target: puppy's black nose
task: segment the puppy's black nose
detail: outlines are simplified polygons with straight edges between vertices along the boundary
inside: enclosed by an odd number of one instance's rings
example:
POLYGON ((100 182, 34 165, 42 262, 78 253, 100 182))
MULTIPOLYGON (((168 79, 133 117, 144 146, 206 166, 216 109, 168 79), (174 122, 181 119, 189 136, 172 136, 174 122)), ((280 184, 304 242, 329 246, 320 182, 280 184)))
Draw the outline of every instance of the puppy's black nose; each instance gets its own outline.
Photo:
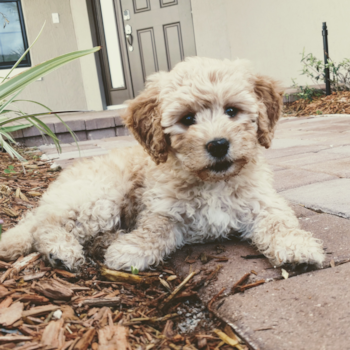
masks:
POLYGON ((221 138, 223 139, 216 139, 207 143, 206 146, 207 151, 214 157, 217 158, 221 158, 225 156, 226 155, 229 148, 229 142, 227 139, 221 138))

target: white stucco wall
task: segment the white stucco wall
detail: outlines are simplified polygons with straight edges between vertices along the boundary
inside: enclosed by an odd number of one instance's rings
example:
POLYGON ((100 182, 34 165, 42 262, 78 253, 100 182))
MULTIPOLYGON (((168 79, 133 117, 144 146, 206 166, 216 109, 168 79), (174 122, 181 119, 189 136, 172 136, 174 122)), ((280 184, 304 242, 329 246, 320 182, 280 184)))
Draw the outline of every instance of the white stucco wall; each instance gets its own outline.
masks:
MULTIPOLYGON (((45 27, 40 37, 30 52, 33 66, 52 58, 69 52, 78 50, 69 0, 52 1, 40 0, 22 0, 23 12, 29 44, 33 42, 40 30, 44 22, 46 22, 45 27), (56 24, 52 22, 52 13, 58 13, 60 22, 56 24)), ((75 60, 43 77, 42 80, 34 82, 21 93, 20 98, 37 101, 46 105, 53 110, 83 110, 87 109, 87 103, 83 85, 81 68, 79 60, 75 60)), ((42 108, 32 104, 23 104, 22 108, 28 113, 42 111, 42 108)))
POLYGON ((291 1, 271 0, 221 0, 217 1, 203 0, 192 0, 195 35, 198 55, 222 58, 243 58, 251 60, 256 70, 261 73, 270 75, 282 81, 285 86, 292 86, 291 78, 296 78, 299 84, 313 83, 300 75, 301 65, 300 61, 302 52, 304 48, 306 53, 311 52, 323 60, 322 22, 327 22, 329 33, 328 39, 330 56, 333 60, 338 61, 344 58, 350 58, 350 47, 348 43, 350 36, 350 0, 344 0, 331 1, 325 0, 295 0, 291 1))

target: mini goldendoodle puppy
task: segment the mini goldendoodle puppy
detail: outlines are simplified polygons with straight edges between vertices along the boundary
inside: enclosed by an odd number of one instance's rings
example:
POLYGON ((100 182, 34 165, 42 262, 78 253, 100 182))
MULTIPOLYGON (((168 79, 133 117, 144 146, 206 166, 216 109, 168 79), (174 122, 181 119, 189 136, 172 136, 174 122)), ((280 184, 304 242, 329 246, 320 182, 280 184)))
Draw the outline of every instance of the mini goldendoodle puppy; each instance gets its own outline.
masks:
POLYGON ((129 104, 123 119, 141 146, 113 151, 108 155, 78 162, 64 171, 43 196, 39 207, 31 212, 14 228, 4 233, 0 243, 0 258, 10 260, 33 251, 42 252, 52 264, 60 260, 69 269, 77 269, 84 261, 83 244, 98 234, 104 233, 109 245, 105 255, 105 263, 110 268, 127 270, 132 266, 142 270, 160 262, 164 257, 183 245, 228 237, 234 231, 240 232, 243 238, 249 239, 275 266, 287 263, 307 263, 321 266, 324 259, 322 243, 307 232, 300 229, 297 218, 284 199, 277 194, 272 185, 273 176, 263 157, 263 149, 270 146, 276 122, 280 116, 282 104, 282 91, 276 82, 269 78, 252 73, 244 60, 227 61, 195 57, 180 63, 170 72, 160 72, 149 77, 145 90, 129 104), (109 239, 114 232, 113 241, 109 239))

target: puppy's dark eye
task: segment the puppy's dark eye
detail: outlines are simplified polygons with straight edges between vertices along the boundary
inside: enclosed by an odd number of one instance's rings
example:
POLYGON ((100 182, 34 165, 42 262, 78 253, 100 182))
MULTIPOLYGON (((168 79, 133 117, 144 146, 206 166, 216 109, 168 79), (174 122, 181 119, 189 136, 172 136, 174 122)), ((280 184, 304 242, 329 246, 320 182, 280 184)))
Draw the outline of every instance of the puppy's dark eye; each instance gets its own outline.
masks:
POLYGON ((186 126, 188 126, 192 125, 196 123, 195 116, 196 115, 190 114, 189 114, 185 116, 180 120, 180 123, 186 126))
POLYGON ((235 117, 238 113, 238 109, 234 107, 229 107, 225 109, 225 114, 226 114, 230 117, 235 117))

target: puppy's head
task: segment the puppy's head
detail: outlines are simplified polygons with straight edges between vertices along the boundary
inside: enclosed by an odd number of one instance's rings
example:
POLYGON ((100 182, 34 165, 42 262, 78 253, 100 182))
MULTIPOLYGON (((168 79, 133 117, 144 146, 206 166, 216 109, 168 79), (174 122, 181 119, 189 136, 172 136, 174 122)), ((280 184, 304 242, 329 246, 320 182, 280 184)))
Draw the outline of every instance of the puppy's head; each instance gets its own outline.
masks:
POLYGON ((157 164, 166 162, 170 151, 181 163, 183 168, 204 180, 216 181, 237 175, 245 164, 254 159, 260 146, 269 147, 272 141, 275 125, 280 116, 282 104, 282 90, 277 82, 267 77, 253 74, 250 70, 248 62, 240 60, 233 61, 194 57, 180 63, 169 73, 156 73, 150 77, 143 92, 129 103, 124 119, 126 125, 157 164))

